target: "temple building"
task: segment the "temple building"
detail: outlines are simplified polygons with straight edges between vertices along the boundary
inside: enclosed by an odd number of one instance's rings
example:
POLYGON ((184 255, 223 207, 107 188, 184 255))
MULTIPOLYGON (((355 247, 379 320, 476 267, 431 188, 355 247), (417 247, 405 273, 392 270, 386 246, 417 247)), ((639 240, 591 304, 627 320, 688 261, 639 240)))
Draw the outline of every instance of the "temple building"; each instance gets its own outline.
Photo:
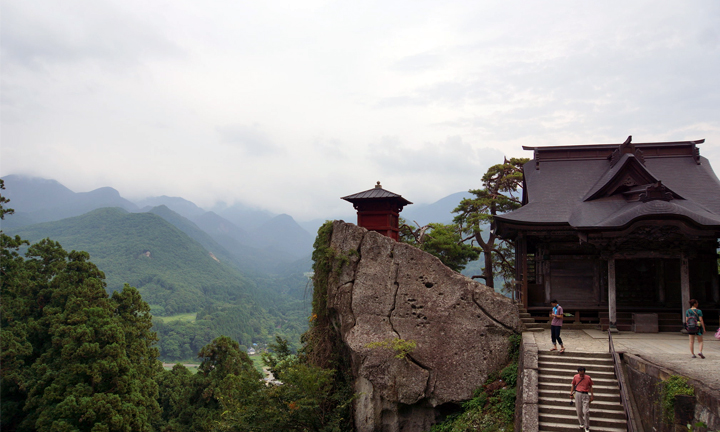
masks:
POLYGON ((399 239, 399 214, 405 206, 413 203, 404 198, 400 195, 383 189, 379 181, 378 181, 374 188, 361 192, 340 198, 352 203, 357 212, 357 225, 391 238, 398 242, 399 239))
POLYGON ((606 329, 633 330, 635 315, 656 316, 659 331, 680 330, 690 298, 698 299, 707 321, 716 323, 720 306, 720 290, 718 278, 718 240, 720 236, 720 183, 706 158, 700 156, 698 145, 705 140, 655 143, 633 143, 630 136, 623 144, 610 144, 538 147, 522 147, 534 151, 534 158, 524 166, 523 207, 496 218, 497 235, 514 242, 516 247, 516 294, 528 311, 540 318, 547 315, 550 299, 557 299, 575 322, 598 323, 606 329))

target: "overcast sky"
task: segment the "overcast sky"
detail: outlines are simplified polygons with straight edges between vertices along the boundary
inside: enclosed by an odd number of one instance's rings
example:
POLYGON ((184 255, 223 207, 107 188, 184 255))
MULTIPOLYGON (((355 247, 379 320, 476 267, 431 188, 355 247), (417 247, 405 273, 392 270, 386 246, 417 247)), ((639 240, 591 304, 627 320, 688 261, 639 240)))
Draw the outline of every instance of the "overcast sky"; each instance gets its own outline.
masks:
POLYGON ((0 175, 25 174, 55 179, 78 193, 109 185, 131 200, 160 195, 181 196, 207 208, 219 201, 243 203, 304 220, 346 214, 351 207, 339 197, 371 188, 376 182, 416 203, 430 203, 450 194, 477 187, 486 168, 508 156, 533 156, 521 146, 623 142, 629 134, 637 142, 707 139, 699 148, 720 174, 720 1, 464 1, 147 1, 61 1, 1 1, 1 86, 0 175))

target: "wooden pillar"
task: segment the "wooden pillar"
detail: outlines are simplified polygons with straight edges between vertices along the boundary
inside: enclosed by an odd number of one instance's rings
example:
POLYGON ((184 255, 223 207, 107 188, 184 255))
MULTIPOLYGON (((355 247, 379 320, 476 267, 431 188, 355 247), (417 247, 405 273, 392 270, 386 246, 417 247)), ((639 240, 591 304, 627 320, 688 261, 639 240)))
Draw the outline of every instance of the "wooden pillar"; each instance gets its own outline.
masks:
POLYGON ((684 316, 685 310, 689 308, 690 292, 689 269, 689 263, 687 255, 683 252, 680 259, 681 263, 680 273, 681 285, 681 292, 682 304, 681 313, 683 323, 685 320, 684 316))
MULTIPOLYGON (((712 298, 715 303, 720 303, 720 276, 717 271, 714 271, 712 275, 711 284, 712 294, 712 298)), ((718 260, 713 260, 716 261, 718 260)))
POLYGON ((544 262, 543 270, 544 274, 544 283, 545 303, 550 303, 551 299, 551 284, 550 265, 551 265, 549 260, 545 261, 544 262))
POLYGON ((664 261, 662 258, 657 260, 658 262, 657 270, 658 286, 658 301, 664 305, 665 301, 665 276, 664 265, 664 261))
POLYGON ((616 283, 615 260, 614 258, 608 258, 608 296, 609 318, 609 327, 611 332, 617 332, 616 324, 617 320, 616 315, 617 315, 616 308, 616 283))
POLYGON ((522 280, 522 294, 523 304, 527 310, 529 304, 528 299, 528 285, 527 252, 527 243, 526 239, 524 235, 520 234, 518 238, 521 254, 522 280))
POLYGON ((593 285, 594 301, 595 299, 599 305, 602 301, 601 297, 600 278, 600 263, 598 260, 594 260, 593 265, 593 285))

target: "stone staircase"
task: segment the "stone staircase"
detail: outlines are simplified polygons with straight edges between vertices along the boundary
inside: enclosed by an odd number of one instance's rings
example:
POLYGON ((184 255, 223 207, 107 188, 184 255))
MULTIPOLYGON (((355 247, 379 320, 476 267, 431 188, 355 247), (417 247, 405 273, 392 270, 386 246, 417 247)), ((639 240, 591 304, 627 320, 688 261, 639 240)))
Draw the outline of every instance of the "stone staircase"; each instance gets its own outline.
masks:
POLYGON ((594 383, 594 400, 590 406, 590 430, 594 432, 627 432, 627 424, 623 407, 620 401, 619 389, 615 375, 612 358, 609 353, 596 353, 566 352, 561 354, 554 352, 540 352, 538 356, 538 417, 539 431, 579 432, 575 405, 570 404, 571 381, 579 366, 585 367, 587 375, 591 377, 594 383))
POLYGON ((518 307, 519 315, 521 320, 525 325, 526 331, 539 332, 543 331, 543 326, 535 321, 535 319, 531 317, 531 314, 527 312, 527 309, 518 307))

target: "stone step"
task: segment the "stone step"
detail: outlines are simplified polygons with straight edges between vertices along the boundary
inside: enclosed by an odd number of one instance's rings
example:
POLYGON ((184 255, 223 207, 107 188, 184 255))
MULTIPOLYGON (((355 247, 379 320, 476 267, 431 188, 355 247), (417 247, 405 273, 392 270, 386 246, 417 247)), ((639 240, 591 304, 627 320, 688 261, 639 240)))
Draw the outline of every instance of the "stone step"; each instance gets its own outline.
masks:
MULTIPOLYGON (((539 393, 548 392, 548 397, 554 397, 551 395, 557 395, 557 397, 563 397, 569 394, 570 390, 570 382, 569 378, 566 382, 558 383, 560 382, 544 382, 538 384, 539 393)), ((601 395, 604 397, 610 398, 619 402, 619 388, 614 386, 603 386, 595 384, 593 387, 596 397, 601 395)))
MULTIPOLYGON (((586 372, 592 379, 594 381, 601 378, 615 379, 615 374, 614 369, 607 370, 591 369, 593 367, 586 367, 586 372)), ((542 366, 540 367, 541 373, 545 374, 556 375, 560 375, 567 374, 569 371, 574 376, 577 372, 576 368, 569 367, 567 368, 557 367, 557 369, 554 364, 549 367, 542 366)))
MULTIPOLYGON (((591 403, 591 417, 604 418, 620 420, 626 420, 625 413, 620 404, 616 404, 618 409, 607 409, 601 405, 596 405, 597 399, 591 403)), ((554 414, 576 416, 576 409, 575 405, 570 405, 568 401, 565 405, 560 404, 558 405, 540 404, 538 407, 540 413, 547 414, 554 414)))
POLYGON ((541 332, 545 330, 541 327, 534 327, 526 326, 526 330, 524 331, 535 332, 541 332))
POLYGON ((568 370, 573 371, 577 371, 577 368, 581 366, 585 367, 588 374, 591 374, 591 371, 597 371, 610 372, 614 373, 614 364, 611 362, 601 363, 595 360, 592 360, 580 358, 569 360, 559 360, 553 359, 549 360, 545 359, 539 359, 539 364, 541 368, 548 368, 568 370))
MULTIPOLYGON (((627 421, 623 419, 602 418, 596 415, 593 415, 592 407, 591 406, 590 417, 590 430, 595 432, 599 428, 627 429, 627 421)), ((539 422, 541 423, 554 422, 563 425, 571 425, 577 432, 578 428, 578 422, 577 415, 553 414, 549 414, 539 413, 539 422)))
POLYGON ((526 312, 520 312, 519 314, 520 318, 531 318, 531 314, 530 314, 526 312))
MULTIPOLYGON (((580 431, 577 424, 577 418, 571 426, 554 422, 548 421, 543 421, 539 422, 539 432, 576 432, 580 431)), ((591 418, 591 432, 627 432, 627 427, 617 428, 613 428, 593 426, 592 417, 591 418)))
POLYGON ((608 353, 597 353, 589 352, 573 351, 569 351, 566 347, 566 351, 563 353, 559 353, 559 351, 545 351, 539 352, 539 356, 551 356, 574 357, 592 358, 601 359, 608 359, 612 360, 612 356, 608 353))
POLYGON ((528 324, 534 323, 536 322, 534 318, 528 317, 522 317, 520 318, 523 323, 528 324))
MULTIPOLYGON (((538 378, 539 382, 543 383, 550 382, 564 382, 568 383, 568 387, 573 377, 566 374, 549 374, 539 369, 538 378)), ((617 379, 603 378, 593 378, 593 382, 595 385, 614 386, 618 385, 617 379)))
MULTIPOLYGON (((570 386, 566 385, 559 389, 540 389, 539 393, 539 397, 544 400, 560 401, 558 402, 561 406, 563 402, 569 404, 569 398, 570 386)), ((621 409, 621 400, 617 389, 599 389, 594 387, 595 399, 593 404, 601 402, 619 406, 621 409)))
POLYGON ((570 363, 582 361, 591 361, 596 364, 605 365, 614 365, 612 358, 609 354, 606 356, 588 356, 581 352, 566 351, 564 353, 548 352, 539 352, 538 355, 540 361, 544 361, 562 363, 570 363))

